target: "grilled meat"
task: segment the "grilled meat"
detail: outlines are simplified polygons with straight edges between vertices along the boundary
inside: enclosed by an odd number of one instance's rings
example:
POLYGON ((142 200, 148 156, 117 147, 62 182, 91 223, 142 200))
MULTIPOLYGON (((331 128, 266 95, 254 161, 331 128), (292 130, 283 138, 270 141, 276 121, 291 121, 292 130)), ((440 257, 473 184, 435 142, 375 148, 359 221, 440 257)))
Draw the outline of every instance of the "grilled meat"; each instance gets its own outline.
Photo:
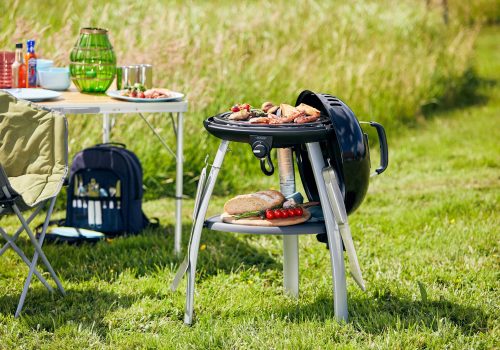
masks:
POLYGON ((274 114, 276 114, 277 110, 278 112, 279 106, 274 106, 270 107, 267 111, 267 113, 274 114))
POLYGON ((269 109, 275 106, 274 105, 272 102, 264 102, 262 105, 261 109, 265 112, 268 112, 269 109))
POLYGON ((320 115, 320 111, 317 109, 313 107, 303 103, 300 104, 300 105, 296 107, 296 109, 301 111, 308 115, 309 116, 315 116, 319 117, 320 115))
POLYGON ((268 117, 257 117, 255 118, 251 118, 249 121, 250 124, 269 124, 272 118, 268 117))
POLYGON ((310 116, 306 115, 295 119, 294 122, 298 124, 310 123, 315 121, 319 119, 320 117, 319 113, 318 115, 314 115, 310 116))
POLYGON ((228 118, 230 120, 237 120, 239 121, 244 120, 248 120, 251 114, 250 113, 250 112, 245 109, 243 109, 237 112, 233 112, 228 118))

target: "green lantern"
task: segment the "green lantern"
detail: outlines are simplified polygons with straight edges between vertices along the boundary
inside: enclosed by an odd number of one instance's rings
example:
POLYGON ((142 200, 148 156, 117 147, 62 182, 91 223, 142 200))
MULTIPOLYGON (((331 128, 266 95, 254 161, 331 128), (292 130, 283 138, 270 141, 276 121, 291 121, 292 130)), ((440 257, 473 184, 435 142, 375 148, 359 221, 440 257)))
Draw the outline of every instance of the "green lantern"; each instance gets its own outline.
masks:
POLYGON ((78 40, 70 55, 70 74, 73 82, 78 89, 82 92, 101 93, 106 91, 113 81, 116 73, 116 57, 108 37, 108 30, 99 28, 81 28, 80 35, 78 40))

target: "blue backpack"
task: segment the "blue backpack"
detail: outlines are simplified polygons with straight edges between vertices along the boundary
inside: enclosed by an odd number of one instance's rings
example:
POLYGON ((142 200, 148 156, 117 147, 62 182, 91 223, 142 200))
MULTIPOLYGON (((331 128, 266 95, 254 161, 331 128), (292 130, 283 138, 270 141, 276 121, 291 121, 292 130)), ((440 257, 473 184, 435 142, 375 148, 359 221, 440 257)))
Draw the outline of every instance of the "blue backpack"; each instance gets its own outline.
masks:
POLYGON ((134 153, 126 149, 125 145, 116 143, 100 144, 77 153, 73 159, 70 171, 68 189, 65 226, 94 230, 113 236, 125 233, 138 233, 151 223, 142 211, 143 184, 142 179, 142 168, 139 160, 134 153))

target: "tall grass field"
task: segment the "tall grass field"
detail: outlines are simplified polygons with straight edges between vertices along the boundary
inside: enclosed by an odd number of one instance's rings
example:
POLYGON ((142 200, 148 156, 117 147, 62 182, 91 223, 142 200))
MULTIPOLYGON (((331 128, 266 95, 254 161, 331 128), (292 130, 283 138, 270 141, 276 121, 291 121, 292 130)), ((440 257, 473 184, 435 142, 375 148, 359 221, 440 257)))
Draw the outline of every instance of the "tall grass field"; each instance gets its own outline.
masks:
MULTIPOLYGON (((120 237, 93 245, 44 244, 44 249, 68 294, 49 293, 37 279, 31 284, 21 318, 13 318, 28 269, 11 248, 0 257, 0 349, 444 349, 500 349, 500 177, 498 117, 500 113, 500 33, 498 0, 262 1, 54 1, 0 0, 0 50, 13 48, 16 42, 35 38, 39 55, 66 66, 81 26, 107 27, 120 64, 153 63, 155 85, 185 92, 190 103, 185 126, 185 174, 187 198, 182 211, 183 254, 188 240, 197 177, 207 153, 213 158, 219 141, 203 130, 202 119, 229 108, 234 102, 248 102, 257 106, 266 100, 293 103, 303 88, 333 94, 347 102, 361 120, 374 119, 386 126, 390 152, 390 166, 383 176, 372 178, 364 204, 348 218, 367 290, 363 293, 348 276, 349 323, 335 321, 329 251, 311 235, 299 236, 300 297, 288 297, 283 290, 283 248, 280 236, 249 235, 203 230, 196 277, 195 322, 191 328, 183 324, 186 280, 175 293, 168 288, 183 257, 173 254, 174 202, 171 198, 175 180, 175 164, 137 115, 117 116, 111 139, 125 143, 143 160, 147 199, 142 205, 148 216, 161 218, 161 228, 148 228, 141 235, 120 237)), ((224 163, 207 215, 219 214, 229 195, 277 186, 278 176, 264 177, 248 145, 233 143, 224 163)), ((101 141, 101 117, 70 115, 71 154, 101 141)), ((173 147, 175 139, 166 116, 148 115, 173 147)), ((18 226, 15 217, 0 217, 0 226, 12 233, 18 226)), ((24 233, 17 242, 30 258, 35 252, 24 233)), ((375 137, 371 137, 373 166, 377 161, 375 137)), ((66 216, 62 205, 53 218, 66 216)), ((41 263, 38 268, 53 286, 41 263)))
MULTIPOLYGON (((446 25, 439 2, 382 0, 378 1, 245 1, 74 1, 65 2, 52 0, 35 2, 6 0, 1 3, 2 29, 0 33, 0 48, 13 49, 15 42, 36 39, 38 56, 52 59, 59 65, 69 65, 69 54, 77 39, 80 27, 95 26, 107 28, 120 65, 139 63, 154 64, 154 85, 184 92, 189 100, 189 111, 186 115, 185 140, 185 191, 189 196, 193 194, 197 177, 206 155, 215 153, 218 141, 203 129, 202 119, 228 109, 235 103, 247 102, 258 107, 266 100, 294 104, 299 93, 305 89, 336 95, 350 105, 360 120, 376 120, 388 127, 389 139, 402 124, 413 125, 420 119, 425 108, 454 102, 471 81, 469 59, 482 14, 494 7, 487 1, 479 8, 456 1, 451 2, 449 20, 446 25)), ((156 198, 174 193, 175 162, 158 142, 152 142, 152 135, 140 118, 131 115, 117 117, 111 140, 125 143, 138 154, 143 163, 147 198, 156 198)), ((268 179, 261 177, 257 160, 252 157, 248 145, 233 144, 231 157, 219 179, 215 193, 224 194, 276 183, 276 178, 268 179)), ((70 116, 70 148, 71 154, 100 141, 101 123, 100 116, 70 116)), ((175 145, 174 136, 167 117, 150 114, 150 119, 171 145, 175 145)))

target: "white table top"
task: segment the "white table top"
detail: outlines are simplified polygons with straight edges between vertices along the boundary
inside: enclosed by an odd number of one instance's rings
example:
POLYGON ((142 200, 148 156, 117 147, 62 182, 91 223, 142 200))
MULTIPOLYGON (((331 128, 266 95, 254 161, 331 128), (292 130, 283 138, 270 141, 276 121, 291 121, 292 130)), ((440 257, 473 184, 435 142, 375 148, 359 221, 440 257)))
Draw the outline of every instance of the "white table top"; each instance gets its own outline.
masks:
POLYGON ((172 102, 151 102, 137 103, 114 99, 104 94, 92 94, 80 93, 76 88, 72 87, 68 91, 64 91, 60 97, 53 100, 41 102, 37 102, 37 104, 59 111, 65 114, 96 114, 100 113, 105 114, 142 113, 152 113, 156 112, 171 113, 186 112, 188 105, 187 100, 172 102))

